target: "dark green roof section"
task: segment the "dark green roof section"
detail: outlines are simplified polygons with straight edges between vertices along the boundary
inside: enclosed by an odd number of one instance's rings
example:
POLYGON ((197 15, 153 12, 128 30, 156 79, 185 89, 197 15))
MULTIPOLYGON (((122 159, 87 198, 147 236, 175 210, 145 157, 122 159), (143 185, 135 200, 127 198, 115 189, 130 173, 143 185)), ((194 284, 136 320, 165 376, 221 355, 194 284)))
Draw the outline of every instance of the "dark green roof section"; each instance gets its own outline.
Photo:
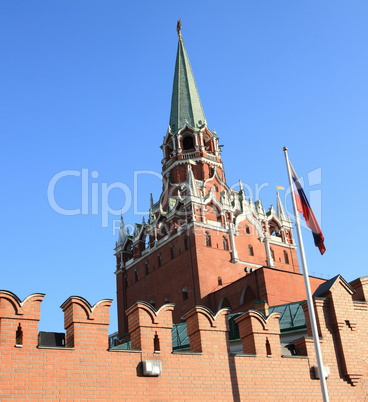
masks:
POLYGON ((185 348, 189 348, 189 338, 187 334, 187 327, 185 322, 183 322, 178 324, 174 324, 172 331, 172 335, 173 347, 174 350, 177 350, 185 348))
POLYGON ((194 128, 202 126, 205 124, 205 117, 189 59, 185 49, 184 43, 181 35, 179 38, 174 77, 172 96, 170 119, 170 123, 171 133, 176 133, 187 124, 194 128))
POLYGON ((281 333, 294 332, 292 331, 300 330, 306 328, 306 322, 304 312, 302 307, 303 301, 299 301, 301 302, 296 302, 282 305, 269 307, 269 314, 272 314, 274 312, 281 312, 280 321, 280 329, 281 333))
POLYGON ((125 342, 116 346, 111 347, 110 350, 130 350, 131 348, 131 342, 129 341, 127 342, 125 342))

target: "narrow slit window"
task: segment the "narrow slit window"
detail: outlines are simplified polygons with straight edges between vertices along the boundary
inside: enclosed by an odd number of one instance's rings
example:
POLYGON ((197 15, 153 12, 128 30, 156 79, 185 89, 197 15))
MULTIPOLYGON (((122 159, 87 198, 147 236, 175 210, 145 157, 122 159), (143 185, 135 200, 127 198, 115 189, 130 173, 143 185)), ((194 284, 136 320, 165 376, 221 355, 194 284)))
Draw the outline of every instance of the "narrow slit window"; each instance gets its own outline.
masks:
POLYGON ((223 237, 223 249, 225 250, 229 250, 227 238, 226 240, 226 237, 223 237))
POLYGON ((184 237, 184 246, 185 250, 188 250, 189 248, 189 238, 186 234, 184 237))
POLYGON ((210 233, 206 232, 206 236, 205 241, 207 247, 211 247, 211 237, 210 233))
POLYGON ((154 339, 154 351, 160 351, 160 342, 157 332, 155 332, 154 339))
POLYGON ((186 299, 187 301, 189 297, 188 292, 188 288, 186 287, 185 286, 182 290, 182 295, 184 302, 186 299))
POLYGON ((16 345, 23 345, 23 333, 22 328, 20 322, 16 331, 16 345))

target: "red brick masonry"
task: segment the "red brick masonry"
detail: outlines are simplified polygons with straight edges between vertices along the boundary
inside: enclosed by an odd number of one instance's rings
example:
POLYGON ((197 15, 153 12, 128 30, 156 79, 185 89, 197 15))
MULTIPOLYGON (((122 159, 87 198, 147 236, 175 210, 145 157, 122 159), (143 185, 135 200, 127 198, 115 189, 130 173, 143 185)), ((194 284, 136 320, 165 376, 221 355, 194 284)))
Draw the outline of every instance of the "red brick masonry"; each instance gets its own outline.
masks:
MULTIPOLYGON (((227 309, 221 310, 215 315, 205 307, 196 307, 185 315, 191 347, 190 352, 172 353, 171 334, 173 304, 168 304, 156 311, 146 304, 138 302, 127 311, 133 350, 108 351, 108 329, 110 300, 103 300, 92 306, 83 298, 71 297, 62 306, 65 316, 66 348, 50 348, 38 347, 38 322, 40 318, 40 304, 44 295, 32 294, 22 302, 12 292, 0 291, 0 397, 3 402, 11 399, 32 400, 176 400, 214 400, 221 401, 244 400, 289 400, 293 401, 312 400, 321 400, 319 381, 315 379, 312 367, 316 364, 312 339, 302 338, 294 342, 298 356, 282 357, 279 337, 280 331, 278 321, 279 313, 271 314, 267 319, 257 311, 251 310, 237 318, 244 354, 232 356, 229 352, 227 309), (141 361, 158 359, 162 364, 162 374, 157 377, 143 377, 141 361)), ((367 381, 368 359, 367 325, 368 305, 365 297, 368 293, 368 278, 357 279, 349 285, 339 276, 331 288, 321 297, 315 299, 324 360, 331 373, 327 381, 331 401, 364 400, 368 398, 368 385, 367 381)))

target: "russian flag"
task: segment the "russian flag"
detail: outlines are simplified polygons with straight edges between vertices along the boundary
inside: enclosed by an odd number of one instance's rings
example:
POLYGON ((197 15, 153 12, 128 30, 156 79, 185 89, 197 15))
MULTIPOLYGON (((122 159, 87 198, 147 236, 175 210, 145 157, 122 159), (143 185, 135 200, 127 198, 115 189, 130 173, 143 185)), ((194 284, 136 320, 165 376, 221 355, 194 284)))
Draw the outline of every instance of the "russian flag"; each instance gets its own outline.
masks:
POLYGON ((296 204, 298 212, 303 214, 305 220, 307 225, 311 230, 313 234, 314 242, 319 250, 322 256, 326 250, 324 243, 324 237, 321 229, 311 207, 296 173, 291 163, 289 161, 290 170, 294 187, 293 190, 295 196, 296 204))

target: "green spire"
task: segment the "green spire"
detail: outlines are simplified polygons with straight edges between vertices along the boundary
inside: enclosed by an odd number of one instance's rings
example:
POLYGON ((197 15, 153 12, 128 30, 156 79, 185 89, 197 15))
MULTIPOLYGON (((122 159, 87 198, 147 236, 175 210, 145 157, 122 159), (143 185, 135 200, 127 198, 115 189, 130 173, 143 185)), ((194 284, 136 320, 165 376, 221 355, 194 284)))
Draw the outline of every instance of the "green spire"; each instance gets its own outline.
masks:
POLYGON ((177 133, 187 122, 189 126, 194 127, 205 125, 205 117, 192 71, 188 56, 186 52, 182 36, 180 30, 181 26, 178 22, 178 30, 179 40, 176 61, 172 97, 170 119, 170 125, 172 133, 177 133))

